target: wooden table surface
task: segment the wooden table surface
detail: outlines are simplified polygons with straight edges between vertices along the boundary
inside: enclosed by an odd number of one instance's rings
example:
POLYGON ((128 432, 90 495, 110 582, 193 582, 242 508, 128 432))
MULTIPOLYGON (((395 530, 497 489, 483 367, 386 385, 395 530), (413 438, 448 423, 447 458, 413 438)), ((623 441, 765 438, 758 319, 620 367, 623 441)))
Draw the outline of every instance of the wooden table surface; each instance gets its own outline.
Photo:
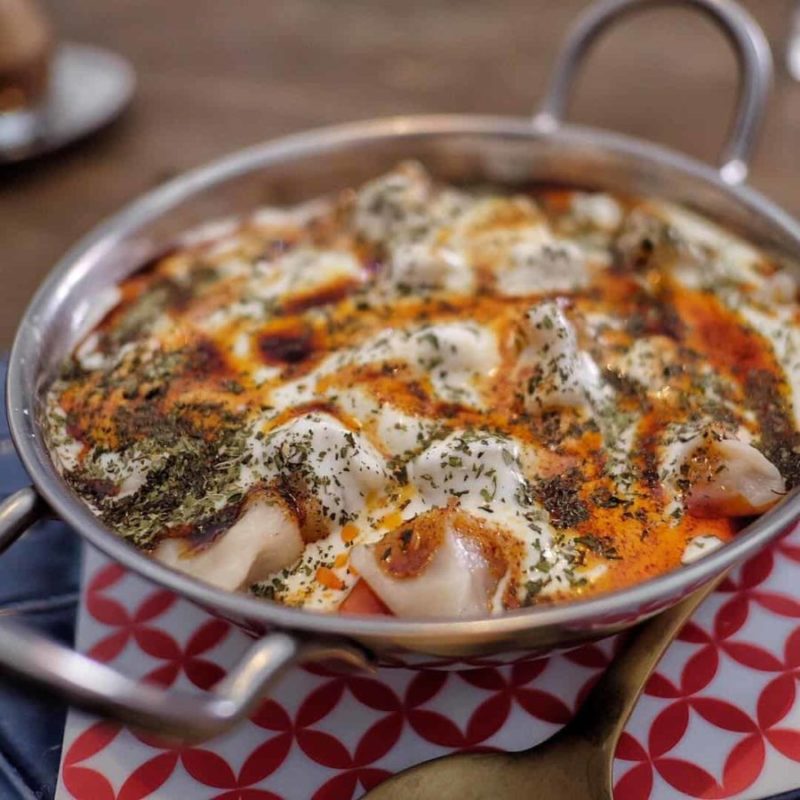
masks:
MULTIPOLYGON (((39 281, 72 242, 133 197, 175 174, 245 145, 306 128, 373 116, 426 112, 529 113, 540 95, 559 40, 586 0, 205 0, 48 0, 61 36, 107 46, 131 59, 139 75, 139 89, 131 109, 114 126, 80 145, 38 162, 0 171, 0 351, 9 345, 19 316, 39 281)), ((625 22, 599 45, 576 93, 573 115, 578 120, 665 142, 700 158, 714 160, 729 123, 735 91, 735 60, 709 22, 686 11, 656 10, 625 22)), ((779 71, 751 182, 791 212, 800 215, 800 88, 779 71)), ((746 5, 765 27, 776 54, 781 54, 790 14, 790 0, 747 0, 746 5)))

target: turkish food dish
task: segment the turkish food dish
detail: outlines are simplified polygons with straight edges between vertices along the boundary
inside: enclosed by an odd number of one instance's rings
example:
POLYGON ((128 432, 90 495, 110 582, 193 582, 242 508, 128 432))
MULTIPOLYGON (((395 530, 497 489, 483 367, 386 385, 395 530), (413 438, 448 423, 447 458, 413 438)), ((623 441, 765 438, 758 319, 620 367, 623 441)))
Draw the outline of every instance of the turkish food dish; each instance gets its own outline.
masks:
POLYGON ((158 560, 210 583, 307 609, 419 617, 478 616, 625 587, 698 559, 731 538, 749 519, 776 504, 800 479, 800 322, 795 281, 776 260, 703 218, 663 201, 547 187, 517 190, 439 185, 417 164, 407 163, 357 189, 289 209, 270 208, 198 229, 98 300, 98 320, 50 388, 46 402, 47 442, 61 474, 105 524, 158 560))

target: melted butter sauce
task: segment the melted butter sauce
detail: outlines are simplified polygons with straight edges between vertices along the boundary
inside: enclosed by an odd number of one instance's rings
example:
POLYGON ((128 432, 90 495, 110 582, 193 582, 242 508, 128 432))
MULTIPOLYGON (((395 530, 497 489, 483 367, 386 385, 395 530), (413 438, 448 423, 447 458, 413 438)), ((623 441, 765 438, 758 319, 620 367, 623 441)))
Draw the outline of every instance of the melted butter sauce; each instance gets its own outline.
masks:
MULTIPOLYGON (((156 552, 165 536, 185 539, 185 563, 223 537, 250 493, 268 490, 283 503, 303 539, 303 555, 272 575, 256 575, 253 592, 292 605, 335 611, 359 578, 349 559, 354 548, 372 546, 385 572, 398 581, 418 579, 443 541, 441 514, 447 509, 491 575, 490 611, 568 599, 637 583, 700 556, 706 543, 730 540, 742 522, 725 516, 695 518, 687 510, 688 484, 675 455, 687 430, 713 430, 718 437, 747 437, 794 484, 799 449, 774 454, 765 427, 779 426, 793 443, 800 409, 800 327, 793 295, 776 311, 762 299, 779 272, 771 260, 707 222, 661 202, 555 189, 534 189, 525 197, 437 187, 419 167, 403 166, 358 191, 296 211, 267 211, 188 240, 121 284, 119 301, 79 349, 49 393, 49 445, 67 480, 106 522, 140 547, 156 552), (753 375, 769 377, 767 394, 753 395, 753 375)), ((794 293, 787 275, 780 291, 794 293)))

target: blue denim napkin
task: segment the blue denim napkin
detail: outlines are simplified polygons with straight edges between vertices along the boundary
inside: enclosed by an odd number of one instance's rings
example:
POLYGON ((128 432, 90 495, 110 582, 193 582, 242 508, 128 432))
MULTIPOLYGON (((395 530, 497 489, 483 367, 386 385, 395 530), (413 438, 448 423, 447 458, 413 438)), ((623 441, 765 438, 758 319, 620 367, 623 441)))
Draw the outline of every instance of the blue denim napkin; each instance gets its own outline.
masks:
MULTIPOLYGON (((79 593, 80 539, 61 523, 47 522, 35 526, 0 557, 0 606, 4 614, 17 616, 25 624, 33 626, 54 638, 72 645, 79 593)), ((6 800, 51 798, 55 794, 66 708, 49 698, 37 698, 33 693, 21 693, 0 681, 0 799, 6 800)), ((3 401, 0 405, 0 500, 29 482, 15 454, 9 435, 3 401)), ((0 389, 5 387, 6 362, 0 359, 0 389)))

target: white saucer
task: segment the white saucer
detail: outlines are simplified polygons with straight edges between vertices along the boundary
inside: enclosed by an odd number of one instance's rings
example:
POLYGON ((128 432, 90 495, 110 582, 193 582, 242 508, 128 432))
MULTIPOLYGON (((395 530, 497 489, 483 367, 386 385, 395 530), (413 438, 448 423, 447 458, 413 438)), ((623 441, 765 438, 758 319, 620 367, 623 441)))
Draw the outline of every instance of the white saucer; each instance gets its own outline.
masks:
POLYGON ((135 74, 130 64, 117 55, 97 47, 67 42, 60 45, 53 59, 51 83, 44 103, 37 111, 0 114, 0 162, 19 162, 51 152, 95 131, 113 120, 131 100, 135 86, 135 74))

